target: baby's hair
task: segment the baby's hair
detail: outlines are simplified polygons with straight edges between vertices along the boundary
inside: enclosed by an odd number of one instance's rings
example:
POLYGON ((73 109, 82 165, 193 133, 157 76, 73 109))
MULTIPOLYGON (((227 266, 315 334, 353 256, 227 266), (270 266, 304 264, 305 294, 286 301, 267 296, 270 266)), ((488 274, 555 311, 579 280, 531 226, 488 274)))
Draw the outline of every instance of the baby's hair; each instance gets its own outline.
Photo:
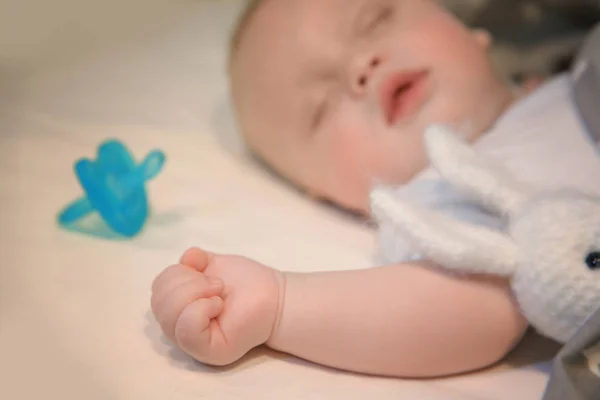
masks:
POLYGON ((247 0, 241 14, 237 20, 233 30, 230 42, 229 51, 229 61, 230 66, 235 56, 236 51, 238 48, 244 33, 247 27, 251 21, 256 11, 259 7, 265 0, 247 0))

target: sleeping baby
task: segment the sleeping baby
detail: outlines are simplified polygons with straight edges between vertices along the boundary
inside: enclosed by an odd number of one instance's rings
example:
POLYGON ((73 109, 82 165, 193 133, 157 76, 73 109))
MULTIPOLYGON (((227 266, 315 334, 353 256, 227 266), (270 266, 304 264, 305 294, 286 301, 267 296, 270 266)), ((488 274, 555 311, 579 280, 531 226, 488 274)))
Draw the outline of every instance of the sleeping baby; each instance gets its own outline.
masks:
MULTIPOLYGON (((399 196, 454 214, 458 218, 502 230, 504 221, 474 206, 443 184, 427 163, 422 133, 433 123, 451 126, 480 151, 501 161, 521 178, 540 186, 569 186, 599 191, 600 160, 571 100, 571 75, 561 75, 528 94, 514 87, 496 72, 488 55, 490 38, 484 31, 470 31, 434 0, 252 0, 238 23, 232 40, 229 68, 232 99, 239 127, 250 149, 268 165, 313 198, 326 200, 369 218, 369 194, 374 181, 397 185, 399 196)), ((380 225, 381 265, 369 269, 334 272, 288 273, 280 266, 267 266, 241 256, 217 254, 198 248, 188 249, 176 264, 167 268, 154 280, 151 307, 166 337, 198 361, 216 366, 233 363, 253 348, 262 345, 320 364, 352 372, 397 377, 432 377, 462 373, 490 366, 505 357, 520 341, 528 326, 505 280, 488 276, 447 274, 436 264, 413 253, 402 237, 380 225)))

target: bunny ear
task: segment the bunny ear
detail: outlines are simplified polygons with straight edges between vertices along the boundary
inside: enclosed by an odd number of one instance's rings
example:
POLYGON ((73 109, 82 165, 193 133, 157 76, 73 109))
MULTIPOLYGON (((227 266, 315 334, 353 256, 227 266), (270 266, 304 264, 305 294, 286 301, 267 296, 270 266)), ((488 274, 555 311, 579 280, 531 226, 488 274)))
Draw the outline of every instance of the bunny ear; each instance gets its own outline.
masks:
POLYGON ((466 272, 510 276, 514 272, 517 249, 516 245, 504 235, 485 228, 467 224, 442 214, 400 201, 395 197, 392 188, 380 186, 373 189, 371 193, 371 204, 374 217, 382 223, 389 223, 404 235, 420 254, 426 258, 446 268, 466 272))
POLYGON ((425 140, 428 156, 435 169, 454 187, 463 194, 487 209, 500 214, 509 215, 527 196, 530 190, 527 186, 513 178, 505 169, 476 153, 473 148, 459 138, 448 129, 441 126, 431 126, 425 133, 425 140))

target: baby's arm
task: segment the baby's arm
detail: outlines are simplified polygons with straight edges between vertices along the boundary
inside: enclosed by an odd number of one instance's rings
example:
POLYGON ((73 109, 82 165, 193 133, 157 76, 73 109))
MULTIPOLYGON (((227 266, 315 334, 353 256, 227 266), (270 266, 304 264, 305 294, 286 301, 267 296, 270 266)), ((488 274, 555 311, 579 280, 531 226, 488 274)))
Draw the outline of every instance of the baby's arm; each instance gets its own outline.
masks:
POLYGON ((273 348, 324 365, 361 373, 406 377, 430 377, 464 372, 488 366, 503 357, 517 342, 525 331, 526 323, 519 313, 504 282, 480 279, 451 277, 424 264, 401 264, 365 270, 300 274, 284 273, 243 257, 211 254, 199 249, 189 249, 178 263, 166 269, 155 279, 152 289, 152 309, 167 338, 198 360, 211 365, 226 365, 237 360, 254 347, 265 344, 273 348))
POLYGON ((483 278, 450 277, 423 264, 413 263, 354 271, 295 274, 285 273, 285 289, 281 292, 280 311, 274 331, 267 343, 272 348, 324 365, 361 373, 405 377, 428 377, 460 373, 489 366, 505 356, 515 345, 525 332, 527 324, 512 299, 506 282, 483 278))

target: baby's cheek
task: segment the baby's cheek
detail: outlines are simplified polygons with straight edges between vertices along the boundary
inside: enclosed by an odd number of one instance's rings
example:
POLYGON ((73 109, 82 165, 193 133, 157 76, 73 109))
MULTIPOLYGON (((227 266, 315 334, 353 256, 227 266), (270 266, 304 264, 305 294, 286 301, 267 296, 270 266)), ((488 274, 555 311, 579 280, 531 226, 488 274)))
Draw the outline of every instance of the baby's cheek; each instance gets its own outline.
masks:
POLYGON ((446 69, 459 66, 463 68, 470 65, 479 67, 481 63, 487 61, 487 50, 478 43, 472 30, 459 23, 455 18, 444 12, 432 12, 418 20, 415 20, 410 31, 410 51, 412 55, 434 65, 442 66, 446 69))
POLYGON ((337 195, 343 197, 343 201, 363 206, 367 200, 372 180, 376 178, 373 171, 374 147, 372 140, 366 140, 355 127, 337 130, 332 136, 329 153, 331 170, 330 183, 337 195))

